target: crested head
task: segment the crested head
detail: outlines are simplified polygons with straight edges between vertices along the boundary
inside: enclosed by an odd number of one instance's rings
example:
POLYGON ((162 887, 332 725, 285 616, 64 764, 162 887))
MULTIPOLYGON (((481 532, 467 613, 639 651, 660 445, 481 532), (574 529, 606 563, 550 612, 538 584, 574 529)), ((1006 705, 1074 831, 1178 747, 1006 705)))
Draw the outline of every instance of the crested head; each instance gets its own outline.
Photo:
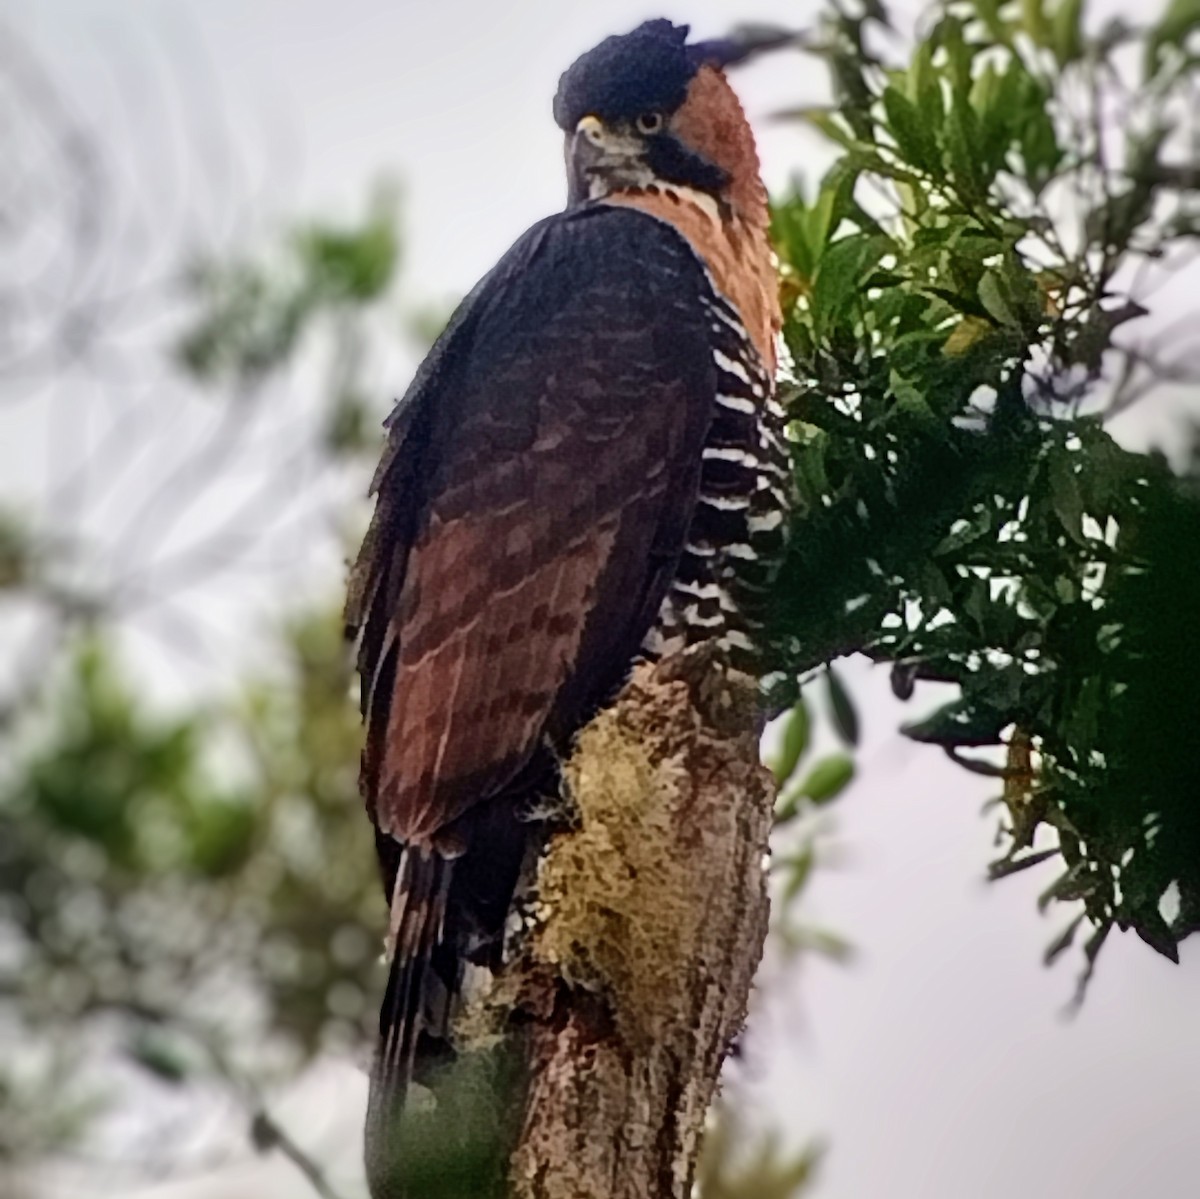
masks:
POLYGON ((682 189, 709 196, 725 209, 756 222, 765 218, 765 204, 753 134, 723 69, 758 48, 732 39, 688 43, 689 27, 661 19, 647 21, 627 34, 609 37, 579 58, 562 76, 554 103, 554 118, 567 136, 571 203, 655 187, 682 189))
POLYGON ((672 112, 682 104, 695 70, 686 45, 689 26, 676 26, 666 19, 647 21, 628 34, 610 36, 576 60, 561 77, 553 108, 556 123, 567 133, 573 132, 581 119, 590 114, 606 122, 631 121, 646 111, 672 112))

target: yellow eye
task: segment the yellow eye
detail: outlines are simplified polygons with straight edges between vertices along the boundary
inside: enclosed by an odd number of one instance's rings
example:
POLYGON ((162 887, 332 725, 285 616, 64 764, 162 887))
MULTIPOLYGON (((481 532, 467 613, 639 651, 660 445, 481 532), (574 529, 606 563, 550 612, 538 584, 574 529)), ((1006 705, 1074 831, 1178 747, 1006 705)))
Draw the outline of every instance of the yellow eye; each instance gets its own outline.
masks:
POLYGON ((644 134, 653 134, 659 132, 663 126, 663 117, 661 113, 656 111, 651 111, 638 115, 635 122, 638 131, 644 134))

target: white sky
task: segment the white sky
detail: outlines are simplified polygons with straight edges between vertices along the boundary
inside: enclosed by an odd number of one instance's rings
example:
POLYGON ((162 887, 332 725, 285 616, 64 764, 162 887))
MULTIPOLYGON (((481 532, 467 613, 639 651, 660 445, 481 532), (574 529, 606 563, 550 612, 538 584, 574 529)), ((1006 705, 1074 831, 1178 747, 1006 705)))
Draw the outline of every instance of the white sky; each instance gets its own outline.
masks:
MULTIPOLYGON (((1189 945, 1177 970, 1130 936, 1110 938, 1088 1001, 1071 1023, 1061 1019, 1078 961, 1070 956, 1051 973, 1040 967, 1040 952, 1065 920, 1039 918, 1033 900, 1050 878, 1035 871, 990 888, 981 881, 993 825, 978 813, 991 788, 893 731, 932 699, 902 708, 889 698, 883 677, 861 667, 847 673, 866 711, 861 781, 838 810, 846 866, 817 878, 810 915, 854 940, 860 956, 850 969, 812 960, 791 976, 773 972, 770 994, 757 1013, 736 1086, 756 1110, 800 1142, 818 1134, 832 1145, 818 1193, 824 1199, 1125 1199, 1193 1199, 1200 1191, 1199 954, 1189 945)), ((599 38, 657 14, 690 21, 699 35, 718 35, 739 18, 802 24, 814 8, 780 0, 697 0, 652 6, 633 0, 585 6, 557 1, 419 0, 0 0, 0 15, 36 41, 84 105, 109 114, 115 77, 148 57, 173 77, 183 102, 199 95, 235 129, 265 216, 357 211, 371 181, 387 173, 404 184, 407 292, 434 300, 468 289, 525 227, 563 202, 560 144, 548 107, 561 69, 599 38)), ((354 1174, 365 1082, 352 1068, 331 1063, 283 1107, 304 1142, 354 1174)), ((751 117, 826 96, 824 75, 808 60, 780 57, 737 77, 751 117)), ((255 1163, 223 1178, 154 1190, 155 1197, 307 1195, 286 1164, 255 1163)), ((798 167, 818 173, 824 152, 792 128, 774 127, 760 137, 768 182, 778 186, 798 167)), ((1133 435, 1170 428, 1163 408, 1148 408, 1129 428, 1133 435)))

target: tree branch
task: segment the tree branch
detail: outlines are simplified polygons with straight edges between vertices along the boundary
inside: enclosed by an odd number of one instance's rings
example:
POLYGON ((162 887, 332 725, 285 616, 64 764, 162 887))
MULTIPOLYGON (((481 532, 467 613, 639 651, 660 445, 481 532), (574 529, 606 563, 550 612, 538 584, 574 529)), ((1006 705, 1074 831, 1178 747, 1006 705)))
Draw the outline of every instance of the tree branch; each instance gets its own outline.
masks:
POLYGON ((575 823, 551 840, 538 866, 533 928, 487 998, 466 1016, 463 1027, 485 1046, 487 1015, 499 1015, 523 1062, 525 1082, 517 1142, 507 1166, 514 1199, 681 1199, 690 1195, 706 1112, 716 1092, 721 1066, 743 1024, 769 918, 765 868, 774 792, 770 774, 759 764, 760 715, 755 681, 725 669, 702 647, 654 666, 640 666, 618 700, 583 731, 563 775, 575 823))

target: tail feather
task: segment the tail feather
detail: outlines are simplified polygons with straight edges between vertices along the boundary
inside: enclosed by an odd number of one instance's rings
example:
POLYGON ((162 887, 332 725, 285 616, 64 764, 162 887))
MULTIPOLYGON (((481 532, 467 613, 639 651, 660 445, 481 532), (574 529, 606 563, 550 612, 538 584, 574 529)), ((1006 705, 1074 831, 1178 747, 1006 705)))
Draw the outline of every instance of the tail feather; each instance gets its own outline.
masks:
POLYGON ((407 1091, 413 1076, 414 1062, 422 1033, 438 1037, 445 1036, 449 1002, 444 981, 433 977, 432 960, 445 934, 447 903, 454 862, 429 848, 404 847, 396 873, 391 902, 391 965, 380 1013, 379 1039, 372 1071, 366 1133, 366 1156, 369 1170, 376 1178, 392 1177, 398 1152, 398 1129, 407 1091))

